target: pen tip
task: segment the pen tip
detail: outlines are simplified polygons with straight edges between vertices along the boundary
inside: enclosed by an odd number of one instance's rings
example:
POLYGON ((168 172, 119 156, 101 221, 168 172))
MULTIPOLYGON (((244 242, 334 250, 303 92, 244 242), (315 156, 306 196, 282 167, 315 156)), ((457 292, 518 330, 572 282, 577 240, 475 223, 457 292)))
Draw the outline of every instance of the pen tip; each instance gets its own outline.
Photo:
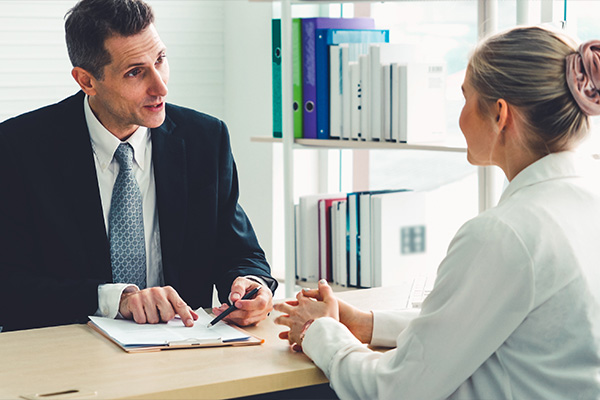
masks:
POLYGON ((213 326, 210 322, 207 326, 207 328, 211 328, 213 326))

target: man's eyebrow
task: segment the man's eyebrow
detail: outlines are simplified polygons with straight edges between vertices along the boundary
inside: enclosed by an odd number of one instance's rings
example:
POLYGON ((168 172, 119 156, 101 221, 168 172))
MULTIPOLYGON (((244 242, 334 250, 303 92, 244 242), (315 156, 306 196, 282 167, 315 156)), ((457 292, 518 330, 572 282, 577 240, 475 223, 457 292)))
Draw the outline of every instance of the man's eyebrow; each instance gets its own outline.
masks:
MULTIPOLYGON (((142 62, 135 62, 126 66, 124 69, 127 70, 131 68, 136 67, 144 66, 144 63, 142 62)), ((165 47, 158 51, 156 58, 158 58, 157 59, 166 53, 166 47, 165 47)))

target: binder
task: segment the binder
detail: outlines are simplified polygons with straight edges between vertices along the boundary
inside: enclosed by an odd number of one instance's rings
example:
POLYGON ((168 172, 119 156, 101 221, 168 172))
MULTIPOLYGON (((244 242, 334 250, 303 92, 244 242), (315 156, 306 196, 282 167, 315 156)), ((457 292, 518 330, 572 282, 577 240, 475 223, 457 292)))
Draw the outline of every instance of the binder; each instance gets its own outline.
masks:
POLYGON ((211 328, 207 328, 208 323, 213 319, 201 308, 196 311, 198 318, 193 327, 185 327, 180 319, 176 318, 166 323, 154 324, 139 324, 131 320, 105 318, 103 317, 89 316, 88 326, 93 329, 128 353, 134 353, 191 348, 258 345, 264 343, 264 340, 251 335, 240 328, 221 321, 211 328))
MULTIPOLYGON (((317 119, 317 138, 322 139, 330 139, 330 112, 329 108, 330 100, 330 67, 336 63, 328 57, 328 46, 337 45, 344 43, 359 43, 368 46, 368 43, 379 42, 389 42, 389 30, 357 29, 316 29, 316 48, 315 52, 316 74, 316 91, 317 119)), ((357 59, 349 61, 359 61, 357 59)))
POLYGON ((302 90, 302 52, 301 29, 301 18, 294 18, 292 21, 292 51, 293 69, 292 73, 293 93, 293 116, 294 138, 302 138, 303 134, 303 122, 302 101, 303 97, 302 90))
MULTIPOLYGON (((305 18, 301 20, 302 30, 302 59, 303 99, 303 138, 317 138, 317 116, 319 107, 329 107, 328 103, 321 105, 317 104, 317 76, 316 41, 317 29, 367 29, 374 28, 374 20, 370 18, 305 18)), ((326 87, 328 90, 328 83, 326 87)))
MULTIPOLYGON (((281 19, 272 19, 272 77, 273 109, 273 137, 282 138, 282 79, 281 56, 281 19)), ((292 78, 293 84, 293 116, 294 138, 302 138, 302 124, 303 120, 302 109, 302 79, 301 75, 302 71, 301 65, 302 61, 301 54, 301 25, 299 17, 292 20, 292 48, 293 70, 292 78)))
POLYGON ((280 138, 282 137, 282 79, 281 56, 281 19, 272 19, 272 71, 273 121, 273 137, 280 138))

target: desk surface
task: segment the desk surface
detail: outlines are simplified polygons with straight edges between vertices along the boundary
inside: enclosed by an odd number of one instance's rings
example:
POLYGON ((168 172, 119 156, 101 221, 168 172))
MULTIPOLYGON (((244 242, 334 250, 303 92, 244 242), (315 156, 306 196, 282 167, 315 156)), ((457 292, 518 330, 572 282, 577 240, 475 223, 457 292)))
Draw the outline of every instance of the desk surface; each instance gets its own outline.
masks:
MULTIPOLYGON (((88 392, 97 394, 88 398, 198 399, 238 397, 320 384, 328 382, 323 374, 304 354, 292 352, 286 342, 276 336, 286 327, 274 325, 275 312, 270 317, 255 327, 246 328, 251 333, 266 340, 261 346, 207 348, 163 351, 150 353, 128 354, 86 325, 71 325, 4 333, 0 334, 0 399, 17 398, 23 395, 55 393, 71 390, 81 390, 76 398, 86 399, 81 394, 88 392)), ((389 301, 407 290, 405 286, 350 291, 335 294, 362 309, 386 308, 389 301)), ((57 395, 44 399, 60 399, 69 397, 57 395)))

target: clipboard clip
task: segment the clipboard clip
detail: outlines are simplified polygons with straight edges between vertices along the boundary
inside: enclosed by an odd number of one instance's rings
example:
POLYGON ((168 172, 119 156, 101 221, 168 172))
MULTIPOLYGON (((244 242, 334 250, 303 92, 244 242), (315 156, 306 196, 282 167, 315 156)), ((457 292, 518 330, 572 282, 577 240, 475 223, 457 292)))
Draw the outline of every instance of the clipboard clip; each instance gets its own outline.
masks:
POLYGON ((180 347, 199 346, 203 345, 208 344, 222 343, 222 337, 214 337, 212 338, 188 338, 183 340, 171 341, 166 344, 170 347, 180 347))

